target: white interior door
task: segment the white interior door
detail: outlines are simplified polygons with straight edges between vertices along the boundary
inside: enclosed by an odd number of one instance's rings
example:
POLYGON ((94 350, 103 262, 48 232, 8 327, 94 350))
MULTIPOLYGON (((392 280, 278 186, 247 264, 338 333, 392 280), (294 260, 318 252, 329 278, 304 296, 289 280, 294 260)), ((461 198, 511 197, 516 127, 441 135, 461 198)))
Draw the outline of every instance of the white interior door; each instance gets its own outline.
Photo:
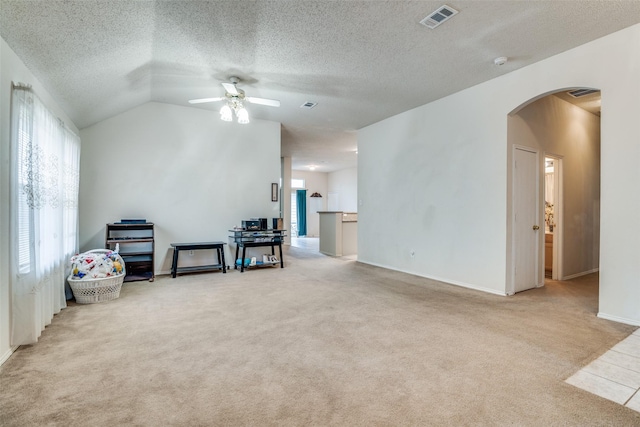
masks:
POLYGON ((539 249, 540 233, 544 233, 544 227, 540 230, 538 202, 539 203, 538 155, 537 151, 518 147, 514 147, 513 188, 513 201, 514 205, 513 232, 514 267, 513 276, 514 292, 519 292, 536 287, 538 283, 539 267, 539 249))

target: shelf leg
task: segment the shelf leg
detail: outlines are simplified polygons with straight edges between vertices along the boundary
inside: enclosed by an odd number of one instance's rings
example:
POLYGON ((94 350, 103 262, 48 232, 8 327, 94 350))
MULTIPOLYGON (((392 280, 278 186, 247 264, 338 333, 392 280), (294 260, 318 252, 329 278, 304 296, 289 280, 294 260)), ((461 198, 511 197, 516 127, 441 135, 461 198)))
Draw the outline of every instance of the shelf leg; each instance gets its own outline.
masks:
POLYGON ((171 270, 172 278, 175 278, 176 277, 178 258, 179 250, 178 248, 174 248, 173 259, 172 266, 171 270))
POLYGON ((222 265, 222 267, 223 273, 227 274, 226 273, 226 263, 224 255, 224 247, 220 248, 218 248, 218 260, 222 265))

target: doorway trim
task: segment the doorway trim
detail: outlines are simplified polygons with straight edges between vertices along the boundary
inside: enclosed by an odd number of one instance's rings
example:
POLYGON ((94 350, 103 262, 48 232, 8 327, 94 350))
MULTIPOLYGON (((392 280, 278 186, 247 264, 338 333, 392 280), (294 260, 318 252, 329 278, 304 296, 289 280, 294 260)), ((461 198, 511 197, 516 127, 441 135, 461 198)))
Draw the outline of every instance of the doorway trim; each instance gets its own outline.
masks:
MULTIPOLYGON (((563 156, 547 152, 545 152, 543 157, 553 159, 554 163, 554 232, 553 244, 552 267, 552 280, 562 280, 563 276, 562 265, 563 267, 563 210, 564 201, 563 196, 563 156)), ((542 268, 544 273, 544 262, 542 268)), ((544 191, 542 196, 544 199, 544 191)))
MULTIPOLYGON (((545 151, 549 148, 557 149, 555 144, 549 144, 555 139, 554 134, 530 143, 542 154, 547 157, 558 159, 558 179, 556 187, 558 192, 554 197, 563 205, 557 208, 557 234, 554 238, 553 272, 552 279, 562 281, 583 275, 599 271, 601 264, 601 259, 596 268, 573 275, 565 275, 564 270, 565 261, 569 262, 572 254, 570 250, 567 254, 568 258, 564 260, 564 243, 573 244, 572 240, 565 239, 565 234, 572 238, 573 230, 565 227, 564 214, 572 198, 572 194, 564 195, 564 170, 567 166, 563 163, 565 159, 573 161, 572 155, 568 152, 563 155, 545 151)), ((518 141, 517 133, 511 131, 509 118, 518 114, 522 109, 535 102, 550 95, 572 89, 583 88, 575 86, 557 89, 546 92, 527 100, 519 105, 507 114, 507 190, 507 223, 506 280, 506 295, 514 295, 515 283, 512 273, 515 264, 514 253, 514 245, 513 204, 513 152, 512 147, 518 146, 513 141, 518 141)), ((544 259, 542 251, 544 251, 544 234, 541 238, 539 268, 541 281, 540 285, 544 286, 544 259)), ((602 216, 599 220, 600 229, 595 239, 599 238, 600 256, 603 252, 602 245, 602 216)), ((602 156, 600 162, 600 197, 597 202, 602 205, 602 156)), ((603 152, 603 130, 601 117, 600 122, 600 157, 603 152)), ((544 207, 544 186, 540 185, 539 199, 544 207)), ((544 160, 540 163, 541 177, 540 184, 543 184, 544 170, 544 160)), ((544 225, 544 208, 539 208, 540 223, 544 225)), ((602 287, 599 298, 599 310, 601 310, 602 287)), ((573 213, 571 218, 567 217, 567 224, 573 221, 573 213)), ((567 182, 571 181, 572 177, 570 173, 567 182)), ((597 90, 597 86, 589 87, 597 90)), ((604 94, 600 95, 604 98, 604 94)))

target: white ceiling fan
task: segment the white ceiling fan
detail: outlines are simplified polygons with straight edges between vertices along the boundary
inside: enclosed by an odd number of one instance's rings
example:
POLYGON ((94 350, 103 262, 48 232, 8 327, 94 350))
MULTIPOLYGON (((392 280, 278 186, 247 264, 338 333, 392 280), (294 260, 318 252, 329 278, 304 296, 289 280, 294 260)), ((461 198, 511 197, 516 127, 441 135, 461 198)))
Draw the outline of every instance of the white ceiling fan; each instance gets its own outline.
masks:
POLYGON ((191 104, 196 104, 214 102, 226 100, 227 102, 220 111, 222 120, 227 121, 232 121, 232 111, 235 111, 239 123, 248 123, 248 114, 243 105, 243 101, 247 101, 251 103, 276 107, 280 107, 280 101, 271 99, 252 97, 248 97, 242 89, 238 89, 237 85, 240 81, 239 77, 233 76, 229 78, 230 83, 225 82, 221 83, 226 92, 224 96, 210 98, 194 99, 187 101, 191 104))

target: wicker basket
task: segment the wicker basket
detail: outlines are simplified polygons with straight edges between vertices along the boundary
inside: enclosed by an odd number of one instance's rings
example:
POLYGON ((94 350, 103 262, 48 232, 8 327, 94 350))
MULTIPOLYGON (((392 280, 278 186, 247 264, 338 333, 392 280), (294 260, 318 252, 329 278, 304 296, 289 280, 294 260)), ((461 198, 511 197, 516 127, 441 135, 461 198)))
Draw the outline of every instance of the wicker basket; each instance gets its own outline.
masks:
MULTIPOLYGON (((90 280, 74 279, 71 274, 67 280, 72 290, 77 303, 82 304, 96 303, 118 299, 126 272, 124 262, 121 257, 117 255, 119 261, 123 268, 122 274, 108 277, 90 280)), ((103 254, 111 251, 103 249, 96 249, 87 252, 90 253, 96 253, 103 254)))

